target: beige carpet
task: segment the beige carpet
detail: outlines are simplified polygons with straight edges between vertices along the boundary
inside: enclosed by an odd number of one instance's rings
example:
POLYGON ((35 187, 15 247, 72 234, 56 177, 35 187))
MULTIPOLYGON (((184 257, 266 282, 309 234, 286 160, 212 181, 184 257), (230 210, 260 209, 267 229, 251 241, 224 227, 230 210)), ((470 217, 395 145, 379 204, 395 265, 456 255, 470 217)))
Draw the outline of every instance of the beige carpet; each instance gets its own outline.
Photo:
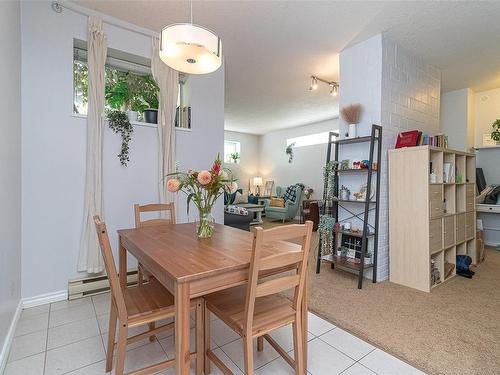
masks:
MULTIPOLYGON (((319 276, 315 272, 315 251, 312 252, 309 267, 310 309, 342 328, 356 335, 430 374, 451 374, 456 375, 467 374, 496 375, 500 374, 500 252, 489 249, 486 256, 486 261, 475 269, 476 274, 472 280, 458 276, 429 293, 422 292, 388 282, 374 284, 366 279, 362 290, 358 290, 355 276, 343 271, 331 270, 329 264, 323 264, 319 276)), ((264 226, 269 227, 276 224, 266 222, 264 226)), ((317 245, 317 233, 313 240, 317 245)))

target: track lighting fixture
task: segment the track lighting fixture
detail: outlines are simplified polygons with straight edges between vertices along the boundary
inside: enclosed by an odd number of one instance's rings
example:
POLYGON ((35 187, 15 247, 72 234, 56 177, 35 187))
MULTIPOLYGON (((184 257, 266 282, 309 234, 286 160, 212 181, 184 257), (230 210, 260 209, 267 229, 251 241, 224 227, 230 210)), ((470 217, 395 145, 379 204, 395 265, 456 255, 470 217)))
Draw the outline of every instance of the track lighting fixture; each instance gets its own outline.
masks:
POLYGON ((330 95, 335 97, 338 96, 338 84, 332 83, 330 85, 331 89, 330 90, 330 95))
POLYGON ((320 78, 316 76, 311 76, 311 83, 309 89, 310 90, 317 90, 318 86, 318 81, 322 82, 330 86, 330 95, 335 97, 338 96, 339 90, 339 85, 337 82, 333 81, 328 81, 324 79, 320 78))
POLYGON ((316 90, 318 87, 317 78, 313 76, 311 78, 311 84, 309 89, 312 90, 316 90))

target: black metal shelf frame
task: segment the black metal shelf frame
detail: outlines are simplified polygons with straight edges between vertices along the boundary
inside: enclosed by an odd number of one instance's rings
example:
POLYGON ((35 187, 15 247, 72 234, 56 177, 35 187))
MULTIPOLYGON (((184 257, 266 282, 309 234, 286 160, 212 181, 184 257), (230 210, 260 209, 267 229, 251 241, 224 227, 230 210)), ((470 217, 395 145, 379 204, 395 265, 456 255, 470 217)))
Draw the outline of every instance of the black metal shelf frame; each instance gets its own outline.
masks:
MULTIPOLYGON (((377 280, 378 234, 379 225, 380 173, 376 173, 381 170, 382 134, 382 126, 373 124, 371 130, 371 135, 357 138, 336 140, 337 133, 330 132, 326 160, 327 165, 331 161, 332 151, 332 147, 334 147, 334 159, 337 163, 338 168, 340 146, 357 143, 369 142, 369 165, 366 172, 367 180, 366 197, 370 197, 371 193, 373 173, 376 177, 376 192, 375 200, 366 199, 365 201, 361 201, 334 199, 332 200, 333 208, 330 212, 339 222, 339 207, 348 212, 351 216, 340 221, 345 221, 353 218, 357 218, 363 222, 361 251, 362 253, 359 260, 358 275, 358 289, 362 288, 365 267, 364 258, 367 250, 368 238, 373 237, 374 242, 373 257, 373 263, 367 267, 373 267, 372 280, 375 284, 377 280), (343 204, 360 203, 364 204, 364 212, 356 213, 345 207, 343 204), (375 210, 375 216, 373 225, 369 223, 369 212, 375 210), (373 169, 375 146, 377 150, 377 169, 373 169), (369 228, 373 228, 373 232, 369 232, 369 228)), ((340 169, 334 172, 334 193, 337 198, 339 196, 339 179, 342 172, 340 169)), ((320 273, 322 240, 320 235, 317 262, 316 273, 320 273)), ((324 186, 323 201, 323 210, 325 210, 327 198, 328 182, 325 178, 324 186)), ((332 257, 331 264, 333 269, 336 262, 342 267, 342 262, 335 261, 336 257, 332 257)))

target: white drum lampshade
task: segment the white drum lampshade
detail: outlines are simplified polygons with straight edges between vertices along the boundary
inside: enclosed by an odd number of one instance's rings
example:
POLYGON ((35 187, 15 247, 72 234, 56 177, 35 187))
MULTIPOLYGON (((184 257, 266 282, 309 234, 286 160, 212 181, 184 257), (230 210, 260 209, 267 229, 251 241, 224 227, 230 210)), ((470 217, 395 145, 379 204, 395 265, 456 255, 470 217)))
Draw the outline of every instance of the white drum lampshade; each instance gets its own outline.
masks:
POLYGON ((216 34, 209 30, 200 26, 189 23, 181 23, 167 26, 161 31, 160 59, 170 67, 180 72, 191 74, 203 74, 210 73, 217 70, 221 66, 222 60, 222 44, 220 39, 216 34))

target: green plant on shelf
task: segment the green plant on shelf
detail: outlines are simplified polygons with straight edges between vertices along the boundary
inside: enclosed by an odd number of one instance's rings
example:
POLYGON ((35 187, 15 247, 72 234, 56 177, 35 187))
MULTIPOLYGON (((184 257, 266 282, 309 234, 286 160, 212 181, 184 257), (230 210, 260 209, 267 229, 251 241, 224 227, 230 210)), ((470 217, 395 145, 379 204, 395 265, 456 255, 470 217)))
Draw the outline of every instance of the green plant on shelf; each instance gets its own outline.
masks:
POLYGON ((500 119, 497 119, 492 125, 491 139, 497 142, 500 141, 500 119))

